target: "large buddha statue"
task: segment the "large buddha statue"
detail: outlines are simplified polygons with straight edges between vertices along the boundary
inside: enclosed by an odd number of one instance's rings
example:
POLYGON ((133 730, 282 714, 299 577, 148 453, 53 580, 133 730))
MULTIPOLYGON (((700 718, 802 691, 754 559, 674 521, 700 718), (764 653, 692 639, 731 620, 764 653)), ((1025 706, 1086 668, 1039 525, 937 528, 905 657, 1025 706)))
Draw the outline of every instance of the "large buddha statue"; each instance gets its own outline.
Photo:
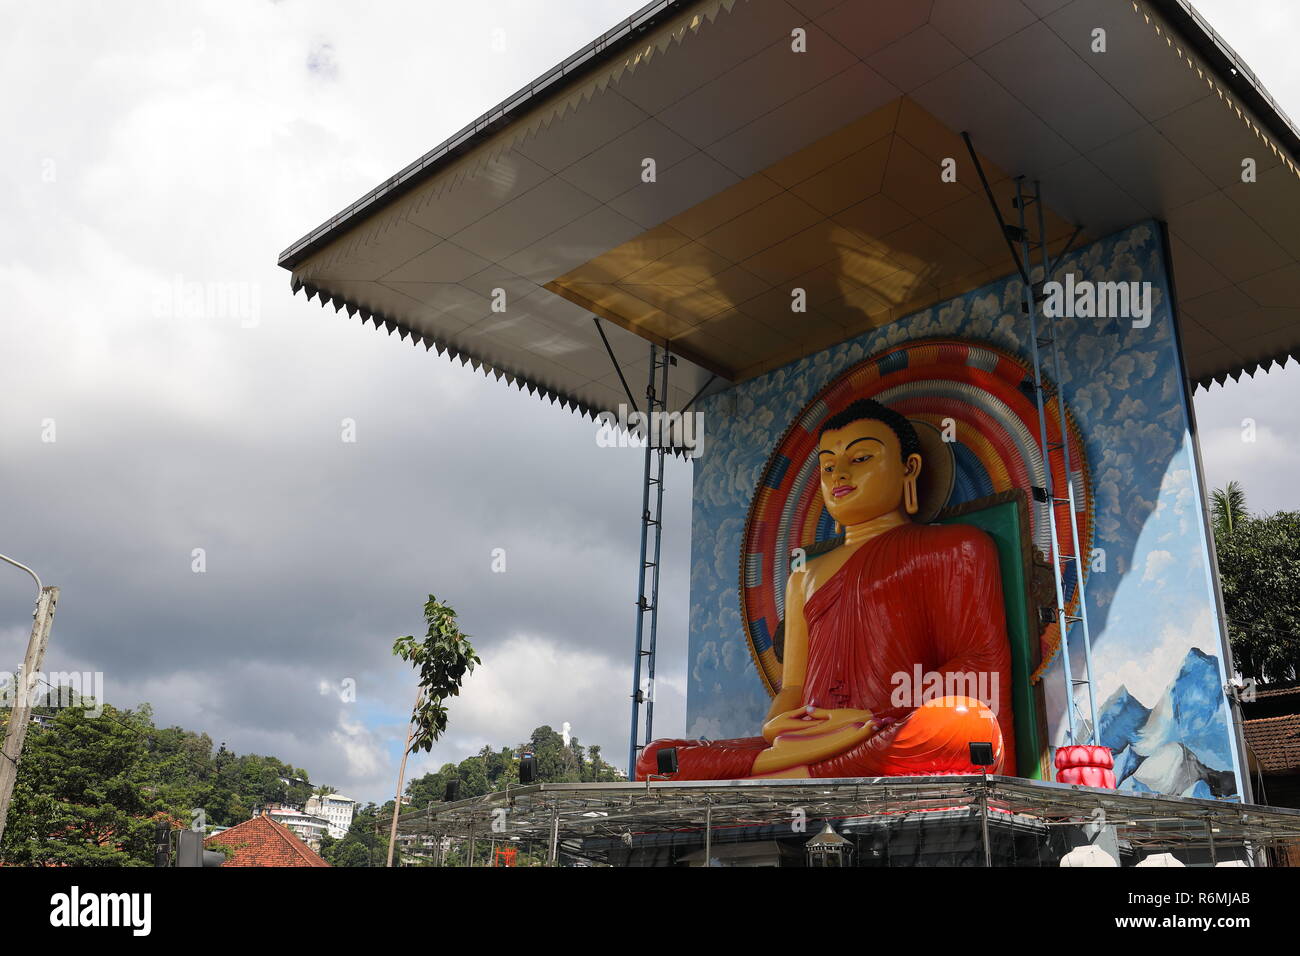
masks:
POLYGON ((638 780, 655 771, 659 749, 677 747, 679 768, 673 779, 728 779, 754 777, 841 777, 971 773, 969 742, 992 742, 996 764, 992 772, 1014 773, 1010 654, 995 544, 985 532, 968 525, 925 525, 911 520, 918 510, 918 480, 923 464, 916 430, 905 417, 872 400, 857 400, 824 423, 817 450, 822 498, 831 516, 844 530, 839 546, 794 565, 786 587, 782 681, 759 737, 724 740, 658 740, 645 747, 636 765, 638 780), (975 687, 988 689, 980 700, 975 687))

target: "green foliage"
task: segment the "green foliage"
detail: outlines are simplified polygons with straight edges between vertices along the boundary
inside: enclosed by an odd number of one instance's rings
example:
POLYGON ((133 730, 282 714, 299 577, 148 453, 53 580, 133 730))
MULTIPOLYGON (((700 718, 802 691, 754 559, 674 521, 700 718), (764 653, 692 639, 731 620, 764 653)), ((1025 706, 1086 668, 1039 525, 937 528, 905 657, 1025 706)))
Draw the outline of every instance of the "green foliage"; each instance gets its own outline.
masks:
POLYGON ((152 866, 156 819, 169 819, 170 809, 151 784, 145 731, 152 727, 147 706, 136 712, 118 710, 106 705, 100 717, 89 717, 84 702, 55 712, 54 726, 29 733, 19 769, 0 854, 8 865, 46 866, 129 867, 152 866))
POLYGON ((202 809, 204 822, 210 826, 232 826, 251 818, 255 809, 274 803, 302 806, 312 794, 313 788, 306 771, 273 757, 253 754, 237 755, 227 749, 223 742, 213 754, 211 738, 178 728, 153 731, 149 763, 158 768, 160 791, 170 804, 185 808, 187 813, 202 809))
MULTIPOLYGON (((519 785, 519 755, 530 751, 537 757, 538 782, 620 782, 626 779, 622 773, 602 759, 599 746, 584 748, 574 736, 566 746, 561 734, 545 725, 535 729, 525 743, 497 749, 487 746, 458 764, 446 763, 439 770, 409 781, 406 791, 411 803, 403 812, 422 811, 444 799, 447 783, 453 779, 461 780, 459 799, 469 799, 519 785)), ((501 840, 496 846, 516 848, 515 866, 545 866, 548 852, 544 842, 534 845, 526 842, 501 840)), ((452 841, 441 857, 442 865, 456 867, 469 865, 470 847, 468 841, 452 841)), ((474 844, 474 866, 491 866, 493 841, 485 837, 474 844)), ((423 848, 405 858, 422 858, 425 865, 432 865, 439 851, 423 848)), ((329 859, 334 865, 370 865, 364 862, 345 864, 337 856, 329 859)), ((388 819, 386 813, 381 813, 381 819, 388 819)))
POLYGON ((458 696, 463 679, 480 661, 467 636, 461 633, 457 624, 455 610, 430 595, 424 609, 427 626, 426 638, 420 642, 413 636, 400 637, 394 642, 393 653, 412 663, 418 669, 421 697, 411 717, 414 725, 410 749, 429 751, 445 730, 448 718, 445 702, 451 697, 458 696))
MULTIPOLYGON (((152 866, 156 825, 161 821, 174 828, 190 826, 198 810, 206 826, 232 826, 251 818, 254 808, 271 803, 304 804, 310 795, 335 792, 333 787, 313 786, 306 771, 271 756, 233 754, 223 743, 215 747, 210 737, 177 727, 157 728, 147 703, 133 712, 105 705, 102 716, 91 717, 86 702, 69 708, 36 707, 34 712, 55 718, 49 729, 31 728, 21 764, 0 857, 8 865, 152 866)), ((409 782, 410 812, 443 800, 448 780, 460 779, 462 799, 519 785, 519 754, 532 751, 537 757, 539 779, 544 782, 620 781, 623 774, 602 759, 599 746, 584 748, 575 737, 566 746, 560 733, 544 725, 515 747, 484 747, 476 754, 409 782)), ((357 813, 344 839, 323 838, 320 854, 335 867, 385 866, 392 803, 379 807, 372 803, 357 813)), ((519 847, 518 866, 543 862, 545 848, 519 847)), ((467 862, 467 847, 453 846, 446 862, 467 862)), ((490 865, 488 842, 477 847, 475 865, 490 865)))
POLYGON ((385 867, 388 845, 388 822, 391 818, 391 802, 384 808, 378 808, 372 803, 355 814, 349 830, 342 840, 322 841, 321 856, 332 865, 338 867, 385 867))
POLYGON ((231 846, 220 843, 217 839, 210 842, 205 842, 204 849, 208 851, 219 852, 225 856, 226 862, 234 858, 238 850, 238 846, 231 846))
POLYGON ((1300 512, 1282 512, 1253 518, 1245 512, 1245 497, 1235 482, 1213 493, 1215 543, 1230 640, 1237 669, 1244 676, 1263 683, 1300 680, 1300 512))
POLYGON ((307 772, 271 756, 233 754, 223 743, 214 751, 212 738, 176 727, 156 728, 147 703, 133 712, 106 705, 98 718, 88 700, 67 708, 36 707, 33 712, 55 717, 49 729, 32 728, 27 737, 0 855, 9 865, 153 866, 156 821, 166 821, 172 827, 187 827, 196 821, 207 826, 232 826, 251 818, 254 808, 273 803, 302 805, 313 790, 307 772))
POLYGON ((545 725, 535 729, 527 742, 495 750, 489 746, 458 764, 446 763, 439 770, 410 781, 405 791, 412 801, 406 812, 426 809, 429 804, 444 801, 447 783, 454 778, 460 781, 459 799, 467 799, 502 790, 519 783, 519 754, 531 752, 537 757, 538 781, 543 782, 618 782, 627 779, 620 771, 604 761, 597 745, 585 749, 574 736, 566 746, 560 733, 545 725))
POLYGON ((1230 481, 1225 488, 1213 490, 1211 494, 1211 511, 1213 530, 1217 546, 1219 540, 1235 531, 1241 524, 1249 519, 1244 491, 1236 481, 1230 481))

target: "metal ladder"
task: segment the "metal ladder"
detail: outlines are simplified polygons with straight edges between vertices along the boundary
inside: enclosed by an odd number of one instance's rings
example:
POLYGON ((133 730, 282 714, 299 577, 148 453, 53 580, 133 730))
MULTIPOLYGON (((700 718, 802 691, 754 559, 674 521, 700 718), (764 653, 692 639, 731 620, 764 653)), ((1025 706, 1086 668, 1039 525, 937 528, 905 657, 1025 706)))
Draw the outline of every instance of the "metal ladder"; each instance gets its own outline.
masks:
POLYGON ((1045 487, 1032 489, 1036 500, 1047 505, 1051 557, 1056 599, 1055 616, 1060 635, 1060 651, 1067 698, 1066 708, 1068 743, 1098 743, 1097 712, 1083 566, 1077 520, 1068 426, 1064 402, 1060 399, 1061 362, 1052 318, 1044 315, 1040 324, 1039 305, 1044 296, 1044 286, 1060 263, 1060 256, 1054 264, 1049 257, 1040 185, 1036 180, 1031 194, 1023 177, 1017 177, 1015 205, 1019 214, 1019 227, 1005 227, 1009 239, 1019 245, 1021 274, 1032 279, 1034 253, 1038 254, 1043 272, 1039 282, 1026 282, 1024 309, 1029 317, 1034 380, 1033 388, 1037 406, 1040 442, 1045 460, 1045 487), (1085 678, 1074 679, 1069 648, 1069 628, 1075 624, 1081 628, 1084 653, 1085 678), (1089 712, 1087 741, 1078 741, 1076 726, 1076 687, 1087 686, 1089 712), (1067 504, 1072 552, 1061 553, 1058 533, 1056 507, 1067 504), (1065 496, 1057 495, 1050 457, 1057 451, 1062 451, 1066 483, 1065 496), (1049 442, 1047 405, 1051 394, 1056 396, 1060 442, 1049 442), (1078 614, 1070 614, 1064 595, 1064 583, 1069 573, 1074 575, 1078 614), (1050 349, 1051 383, 1044 383, 1042 350, 1050 349), (1032 206, 1036 214, 1037 238, 1030 235, 1026 211, 1032 206))
POLYGON ((667 349, 651 344, 646 395, 646 444, 644 462, 638 583, 628 768, 628 780, 635 780, 635 765, 640 750, 653 739, 654 690, 662 523, 663 489, 667 436, 656 433, 656 422, 662 422, 668 395, 668 369, 676 362, 667 349), (638 743, 638 726, 643 703, 645 707, 644 743, 638 743), (648 694, 641 687, 643 659, 645 663, 648 694), (650 596, 646 597, 647 576, 650 583, 650 596))

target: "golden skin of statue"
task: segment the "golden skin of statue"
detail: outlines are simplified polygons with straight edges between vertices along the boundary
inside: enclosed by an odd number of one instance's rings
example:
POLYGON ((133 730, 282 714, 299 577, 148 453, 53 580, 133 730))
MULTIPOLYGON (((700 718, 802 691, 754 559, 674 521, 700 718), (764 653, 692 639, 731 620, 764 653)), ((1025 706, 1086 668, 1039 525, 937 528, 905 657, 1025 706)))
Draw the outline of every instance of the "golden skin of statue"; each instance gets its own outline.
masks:
POLYGON ((918 511, 917 482, 922 464, 920 455, 913 453, 904 462, 897 436, 883 421, 864 419, 824 433, 819 446, 819 475, 823 499, 831 516, 846 529, 844 545, 820 557, 815 564, 795 569, 788 579, 786 593, 785 644, 782 687, 770 707, 762 732, 769 746, 758 754, 751 775, 765 777, 809 777, 808 765, 845 753, 872 736, 878 725, 867 710, 815 708, 804 704, 803 689, 807 662, 808 636, 804 605, 821 586, 840 569, 862 545, 890 529, 911 521, 909 515, 918 511))

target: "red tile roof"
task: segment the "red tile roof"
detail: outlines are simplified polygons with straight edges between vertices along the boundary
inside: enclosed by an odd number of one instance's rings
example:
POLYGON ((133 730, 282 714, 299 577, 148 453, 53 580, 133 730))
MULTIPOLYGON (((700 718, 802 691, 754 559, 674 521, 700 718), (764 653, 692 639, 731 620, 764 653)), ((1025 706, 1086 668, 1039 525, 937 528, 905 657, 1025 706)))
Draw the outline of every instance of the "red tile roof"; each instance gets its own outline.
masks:
POLYGON ((1300 714, 1243 720, 1243 731, 1248 745, 1266 772, 1281 772, 1286 773, 1300 771, 1300 714))
POLYGON ((330 865, 285 826, 267 816, 263 815, 206 838, 205 845, 219 844, 234 849, 234 856, 224 865, 234 867, 326 867, 330 865))

